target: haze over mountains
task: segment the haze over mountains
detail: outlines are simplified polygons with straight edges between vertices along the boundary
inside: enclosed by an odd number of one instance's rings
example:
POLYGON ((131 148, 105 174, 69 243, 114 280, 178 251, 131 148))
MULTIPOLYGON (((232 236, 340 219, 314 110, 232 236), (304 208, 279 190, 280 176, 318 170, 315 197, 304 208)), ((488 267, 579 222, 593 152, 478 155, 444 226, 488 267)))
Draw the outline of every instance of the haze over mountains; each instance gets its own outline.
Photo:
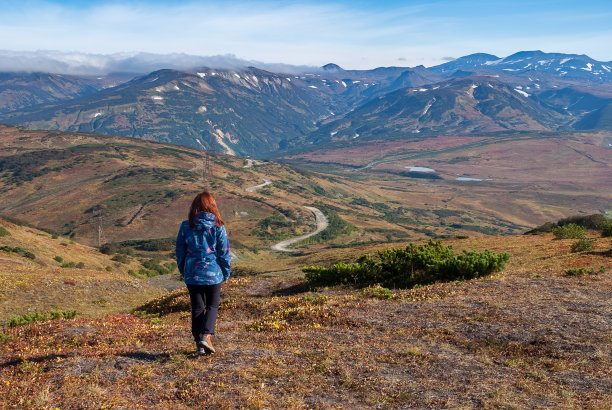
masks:
POLYGON ((340 140, 426 136, 441 133, 465 135, 505 131, 539 131, 612 129, 612 62, 598 62, 584 55, 524 51, 502 58, 488 54, 472 54, 435 67, 391 67, 368 70, 346 70, 332 63, 317 69, 282 66, 275 72, 253 67, 241 67, 236 59, 234 67, 159 70, 132 78, 132 74, 108 74, 95 77, 18 72, 1 74, 0 79, 0 121, 40 129, 55 129, 65 131, 92 131, 210 149, 234 155, 271 156, 293 148, 320 144, 340 140))

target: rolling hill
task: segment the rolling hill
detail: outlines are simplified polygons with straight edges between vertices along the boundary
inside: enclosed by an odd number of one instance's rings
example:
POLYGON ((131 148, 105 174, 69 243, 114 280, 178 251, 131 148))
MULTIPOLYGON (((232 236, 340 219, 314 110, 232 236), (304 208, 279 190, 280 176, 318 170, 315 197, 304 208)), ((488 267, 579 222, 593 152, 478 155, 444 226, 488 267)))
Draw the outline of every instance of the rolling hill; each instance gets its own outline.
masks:
POLYGON ((322 210, 333 223, 329 231, 297 246, 318 249, 332 246, 351 247, 363 244, 446 236, 521 233, 544 222, 584 212, 594 213, 608 211, 610 202, 608 149, 603 144, 606 134, 568 134, 560 136, 533 133, 464 137, 434 137, 362 142, 352 141, 343 146, 328 147, 287 159, 300 167, 274 162, 255 162, 231 156, 212 155, 214 180, 202 181, 202 152, 194 149, 127 138, 85 133, 62 133, 55 131, 34 131, 3 125, 0 129, 0 214, 26 221, 91 245, 98 245, 100 225, 108 242, 173 237, 195 193, 207 186, 215 193, 229 228, 233 247, 238 255, 245 258, 268 254, 273 243, 314 230, 314 217, 304 206, 314 206, 322 210), (407 170, 413 166, 428 166, 437 171, 434 175, 407 170), (266 180, 271 183, 252 192, 247 191, 266 180))
POLYGON ((35 105, 46 103, 53 103, 93 94, 102 88, 101 84, 97 81, 80 77, 59 75, 46 73, 0 73, 0 113, 22 110, 35 105))

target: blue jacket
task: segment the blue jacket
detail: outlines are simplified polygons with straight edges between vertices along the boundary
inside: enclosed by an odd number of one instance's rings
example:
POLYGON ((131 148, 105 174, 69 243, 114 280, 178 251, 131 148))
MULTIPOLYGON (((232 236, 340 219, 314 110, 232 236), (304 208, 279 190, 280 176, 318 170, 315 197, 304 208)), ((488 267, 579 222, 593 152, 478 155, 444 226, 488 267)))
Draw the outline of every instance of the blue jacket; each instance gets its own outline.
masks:
POLYGON ((215 226, 215 214, 201 212, 196 215, 194 222, 196 227, 191 228, 188 221, 183 221, 180 227, 176 242, 176 255, 178 268, 186 284, 197 285, 212 285, 221 283, 230 277, 230 267, 231 263, 229 242, 224 225, 220 227, 215 226))

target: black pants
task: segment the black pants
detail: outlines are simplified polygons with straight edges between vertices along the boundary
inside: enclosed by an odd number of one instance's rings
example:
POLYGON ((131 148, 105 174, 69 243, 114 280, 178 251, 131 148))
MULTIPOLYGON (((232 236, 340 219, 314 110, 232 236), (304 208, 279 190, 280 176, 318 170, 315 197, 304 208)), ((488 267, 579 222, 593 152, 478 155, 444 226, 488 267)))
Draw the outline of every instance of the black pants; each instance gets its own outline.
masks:
POLYGON ((220 296, 221 284, 211 285, 188 285, 187 286, 190 296, 192 312, 192 333, 196 342, 199 342, 204 334, 215 334, 215 325, 218 314, 218 310, 220 301, 220 296))

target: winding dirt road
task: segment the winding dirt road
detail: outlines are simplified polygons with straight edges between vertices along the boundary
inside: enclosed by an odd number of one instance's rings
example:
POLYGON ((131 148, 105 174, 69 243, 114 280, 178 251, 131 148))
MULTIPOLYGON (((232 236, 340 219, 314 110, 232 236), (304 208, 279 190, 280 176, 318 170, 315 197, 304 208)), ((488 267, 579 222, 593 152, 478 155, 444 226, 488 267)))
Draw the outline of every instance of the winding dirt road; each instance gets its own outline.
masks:
POLYGON ((326 229, 329 224, 327 217, 319 209, 312 207, 305 206, 305 208, 311 211, 315 215, 315 219, 317 227, 315 230, 307 234, 296 237, 282 241, 271 246, 272 251, 285 252, 292 252, 296 251, 287 247, 305 239, 315 235, 326 229))
POLYGON ((272 184, 272 181, 265 178, 263 178, 264 183, 255 186, 247 187, 245 190, 248 192, 254 192, 259 189, 271 184, 272 184))

